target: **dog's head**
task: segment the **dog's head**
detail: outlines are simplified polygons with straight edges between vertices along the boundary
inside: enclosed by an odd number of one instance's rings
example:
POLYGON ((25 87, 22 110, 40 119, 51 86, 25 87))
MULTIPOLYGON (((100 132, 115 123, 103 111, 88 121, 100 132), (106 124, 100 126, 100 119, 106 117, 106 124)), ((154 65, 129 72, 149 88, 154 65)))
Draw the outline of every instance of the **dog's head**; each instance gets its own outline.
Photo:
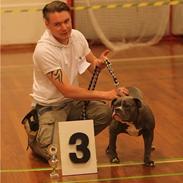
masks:
POLYGON ((121 121, 132 122, 136 120, 138 113, 139 110, 142 106, 142 101, 136 98, 130 96, 127 96, 123 97, 117 98, 113 100, 111 106, 112 104, 113 112, 113 119, 117 121, 121 121))

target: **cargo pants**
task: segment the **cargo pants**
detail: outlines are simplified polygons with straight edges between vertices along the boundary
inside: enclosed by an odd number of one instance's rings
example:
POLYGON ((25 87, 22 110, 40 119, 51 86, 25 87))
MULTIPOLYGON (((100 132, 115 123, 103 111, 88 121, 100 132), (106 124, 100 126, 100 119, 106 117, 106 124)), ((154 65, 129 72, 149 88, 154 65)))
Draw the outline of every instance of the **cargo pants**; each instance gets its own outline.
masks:
MULTIPOLYGON (((38 116, 39 120, 39 128, 36 135, 35 134, 35 139, 31 141, 29 145, 34 153, 35 153, 43 158, 47 160, 49 160, 50 156, 48 152, 48 146, 51 144, 58 146, 59 142, 58 141, 58 122, 65 121, 81 120, 81 113, 83 108, 84 102, 82 101, 71 100, 69 101, 64 102, 58 106, 50 107, 37 105, 38 116)), ((86 113, 87 119, 93 119, 94 123, 94 131, 95 135, 99 134, 103 129, 109 125, 112 119, 112 111, 111 109, 105 102, 101 101, 90 101, 87 106, 86 113)))

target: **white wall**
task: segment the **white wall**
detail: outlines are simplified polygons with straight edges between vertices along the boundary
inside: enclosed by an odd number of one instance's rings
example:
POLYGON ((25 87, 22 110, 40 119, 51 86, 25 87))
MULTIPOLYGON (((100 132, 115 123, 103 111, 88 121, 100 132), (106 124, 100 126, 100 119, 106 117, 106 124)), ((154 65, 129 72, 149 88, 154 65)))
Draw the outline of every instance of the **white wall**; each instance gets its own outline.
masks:
POLYGON ((9 13, 2 13, 1 22, 1 44, 5 45, 8 44, 12 44, 35 43, 39 38, 44 29, 44 26, 42 16, 40 11, 36 11, 35 9, 38 8, 42 8, 46 2, 50 2, 47 0, 38 1, 36 0, 29 1, 21 0, 2 0, 2 9, 5 10, 13 10, 13 12, 9 13), (20 12, 21 9, 32 9, 32 11, 26 12, 20 12))
POLYGON ((175 6, 173 7, 172 12, 173 12, 172 17, 172 24, 173 22, 172 27, 172 33, 176 35, 183 35, 183 4, 179 4, 181 5, 175 6))
POLYGON ((13 10, 13 12, 7 13, 2 12, 1 21, 1 44, 4 45, 13 44, 36 43, 38 39, 39 39, 45 28, 45 27, 42 16, 42 12, 40 11, 36 11, 36 9, 41 9, 43 8, 45 4, 50 2, 50 0, 33 0, 29 1, 25 0, 1 0, 1 6, 2 10, 13 10), (27 9, 30 11, 26 12, 21 12, 22 9, 27 9))
MULTIPOLYGON (((41 11, 36 11, 37 8, 42 8, 47 3, 51 0, 33 0, 29 1, 23 0, 1 0, 1 6, 2 10, 9 9, 14 11, 11 13, 2 13, 1 20, 1 45, 15 44, 34 43, 39 39, 45 28, 43 20, 41 11), (32 11, 24 12, 19 12, 23 9, 29 9, 32 11)), ((75 21, 76 28, 80 30, 85 34, 86 38, 96 39, 97 37, 88 18, 86 11, 80 12, 79 11, 75 13, 76 20, 75 21)), ((178 5, 174 10, 173 21, 174 19, 173 28, 173 32, 179 35, 183 35, 183 24, 179 22, 183 22, 183 5, 178 5)), ((111 29, 110 23, 108 29, 111 29)), ((117 16, 112 18, 118 18, 117 16)), ((154 21, 152 24, 156 22, 154 21)), ((77 2, 77 0, 74 1, 77 2)))

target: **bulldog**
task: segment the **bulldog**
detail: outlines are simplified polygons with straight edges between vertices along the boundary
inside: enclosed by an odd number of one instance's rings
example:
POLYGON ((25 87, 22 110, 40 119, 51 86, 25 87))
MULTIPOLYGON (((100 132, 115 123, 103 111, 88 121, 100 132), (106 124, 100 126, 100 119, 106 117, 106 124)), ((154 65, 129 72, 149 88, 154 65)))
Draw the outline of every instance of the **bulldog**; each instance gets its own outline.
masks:
POLYGON ((155 149, 152 145, 154 133, 155 123, 155 119, 153 114, 152 111, 148 105, 143 102, 143 98, 142 93, 138 88, 134 87, 130 87, 126 88, 129 90, 129 95, 127 96, 117 98, 112 101, 113 115, 113 120, 110 125, 109 130, 109 144, 105 152, 109 155, 111 163, 119 163, 120 161, 117 154, 116 149, 116 147, 117 135, 121 133, 125 133, 132 136, 138 136, 142 135, 143 136, 144 144, 144 165, 148 167, 152 167, 155 165, 153 160, 152 162, 151 157, 151 151, 155 149))

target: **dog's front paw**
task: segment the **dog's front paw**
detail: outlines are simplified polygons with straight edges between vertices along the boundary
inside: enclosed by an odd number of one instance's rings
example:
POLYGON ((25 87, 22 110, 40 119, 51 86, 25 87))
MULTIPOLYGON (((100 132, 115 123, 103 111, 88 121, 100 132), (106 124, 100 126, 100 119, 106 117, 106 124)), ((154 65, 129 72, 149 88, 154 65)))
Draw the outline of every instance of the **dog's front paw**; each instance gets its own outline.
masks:
POLYGON ((154 167, 155 165, 154 161, 151 160, 151 161, 144 162, 144 166, 149 167, 154 167))
POLYGON ((109 149, 109 145, 106 150, 106 154, 109 156, 111 164, 112 163, 119 163, 120 161, 117 155, 117 153, 111 152, 109 149))
POLYGON ((117 156, 113 156, 112 158, 111 156, 110 162, 113 163, 117 163, 115 164, 120 163, 120 161, 118 157, 117 156))
POLYGON ((155 149, 156 149, 154 145, 152 145, 151 150, 151 151, 155 151, 155 149))

